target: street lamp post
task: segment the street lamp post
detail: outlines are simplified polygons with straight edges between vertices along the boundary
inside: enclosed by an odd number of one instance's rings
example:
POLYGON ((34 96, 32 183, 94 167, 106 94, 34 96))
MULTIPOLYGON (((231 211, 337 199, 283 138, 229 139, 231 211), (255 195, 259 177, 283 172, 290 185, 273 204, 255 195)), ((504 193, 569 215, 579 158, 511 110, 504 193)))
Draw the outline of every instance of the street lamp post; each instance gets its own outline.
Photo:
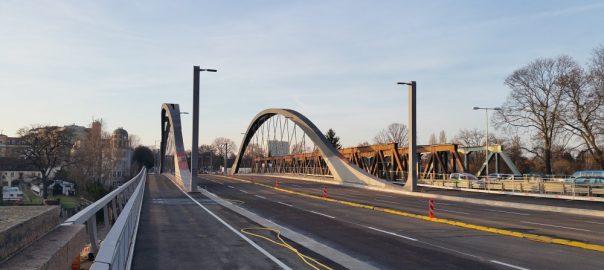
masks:
POLYGON ((190 191, 195 191, 197 186, 197 182, 198 160, 198 152, 199 144, 198 146, 199 126, 199 88, 200 72, 204 71, 207 72, 217 72, 217 69, 202 69, 198 66, 194 66, 193 98, 193 130, 191 158, 191 184, 190 191))
POLYGON ((486 121, 486 129, 485 150, 485 177, 489 178, 488 177, 489 171, 489 163, 488 165, 489 157, 489 119, 489 115, 488 111, 491 110, 498 111, 502 109, 498 107, 473 107, 473 110, 483 110, 485 111, 486 121))
POLYGON ((417 191, 417 183, 418 179, 417 170, 418 159, 417 154, 416 127, 416 81, 410 81, 408 82, 397 82, 397 84, 402 85, 408 85, 408 138, 409 142, 408 151, 408 174, 406 182, 404 186, 405 189, 412 192, 417 191))
POLYGON ((228 143, 225 143, 224 146, 225 146, 224 163, 224 174, 226 177, 227 173, 227 165, 228 149, 228 143))

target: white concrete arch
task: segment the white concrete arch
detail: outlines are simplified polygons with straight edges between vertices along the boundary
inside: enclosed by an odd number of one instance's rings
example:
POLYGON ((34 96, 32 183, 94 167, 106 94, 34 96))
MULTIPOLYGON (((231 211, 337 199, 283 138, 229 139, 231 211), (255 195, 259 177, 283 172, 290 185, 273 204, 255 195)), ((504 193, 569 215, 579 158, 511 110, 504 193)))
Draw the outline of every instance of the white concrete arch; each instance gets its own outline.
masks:
POLYGON ((241 147, 230 172, 237 173, 243 156, 250 141, 262 124, 270 118, 276 115, 281 115, 288 118, 304 131, 317 147, 328 167, 336 182, 342 184, 362 185, 367 186, 385 187, 392 185, 385 181, 375 177, 353 164, 350 163, 342 157, 338 150, 333 147, 318 128, 307 118, 298 112, 290 109, 271 108, 259 112, 252 120, 247 129, 246 134, 241 144, 241 147))
POLYGON ((179 105, 175 104, 163 103, 161 111, 161 134, 160 157, 160 172, 163 173, 166 168, 165 159, 166 154, 174 156, 174 173, 177 183, 185 190, 192 191, 196 184, 192 183, 192 179, 183 142, 181 126, 180 113, 179 105))

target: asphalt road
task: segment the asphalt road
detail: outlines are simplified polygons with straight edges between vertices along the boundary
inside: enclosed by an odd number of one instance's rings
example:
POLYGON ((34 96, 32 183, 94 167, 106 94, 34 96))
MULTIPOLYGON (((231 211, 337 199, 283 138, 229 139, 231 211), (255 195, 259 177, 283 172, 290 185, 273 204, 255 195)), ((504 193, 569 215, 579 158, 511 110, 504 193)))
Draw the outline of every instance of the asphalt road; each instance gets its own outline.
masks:
MULTIPOLYGON (((600 252, 538 242, 405 217, 342 205, 285 193, 261 186, 204 174, 199 185, 223 198, 244 202, 240 206, 282 225, 309 236, 316 240, 381 268, 393 269, 604 269, 604 254, 600 252)), ((484 206, 464 203, 437 201, 437 217, 527 233, 532 233, 599 244, 604 244, 604 219, 590 218, 561 214, 484 206)), ((427 199, 377 192, 328 184, 329 197, 390 208, 412 213, 425 215, 427 211, 427 199)), ((280 187, 321 196, 324 184, 286 179, 280 179, 280 187)), ((253 177, 255 181, 274 185, 274 177, 253 177)))
MULTIPOLYGON (((238 232, 244 228, 258 227, 259 225, 217 204, 208 198, 198 193, 190 194, 190 198, 164 176, 150 174, 147 181, 133 258, 132 269, 282 269, 288 267, 292 269, 311 269, 296 255, 283 248, 258 238, 247 236, 259 248, 255 247, 201 207, 196 201, 238 232), (273 260, 261 252, 261 250, 273 257, 273 260)), ((341 269, 342 267, 286 239, 291 244, 299 249, 304 253, 336 269, 341 269)), ((258 232, 262 235, 272 239, 276 238, 269 233, 258 232)))

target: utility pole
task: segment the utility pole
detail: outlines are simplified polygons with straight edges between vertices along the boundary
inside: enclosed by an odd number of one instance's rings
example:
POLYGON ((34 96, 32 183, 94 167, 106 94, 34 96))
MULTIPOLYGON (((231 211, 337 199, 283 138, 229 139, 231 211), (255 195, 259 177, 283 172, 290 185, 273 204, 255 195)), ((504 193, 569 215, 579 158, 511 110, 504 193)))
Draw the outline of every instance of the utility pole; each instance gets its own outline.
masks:
POLYGON ((408 151, 408 173, 407 177, 406 182, 403 188, 409 191, 413 192, 417 191, 417 183, 418 179, 417 170, 418 159, 417 152, 416 127, 416 81, 410 81, 408 82, 399 82, 396 84, 404 85, 408 85, 408 138, 409 142, 408 151))

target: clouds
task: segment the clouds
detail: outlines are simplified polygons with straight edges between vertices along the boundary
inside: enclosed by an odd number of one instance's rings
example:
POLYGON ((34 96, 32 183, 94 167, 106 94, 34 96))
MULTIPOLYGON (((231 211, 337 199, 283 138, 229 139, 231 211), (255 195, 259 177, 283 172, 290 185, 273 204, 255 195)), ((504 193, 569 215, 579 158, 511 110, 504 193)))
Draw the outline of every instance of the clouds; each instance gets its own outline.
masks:
MULTIPOLYGON (((447 2, 416 3, 349 1, 255 1, 251 2, 145 1, 114 2, 50 1, 3 1, 0 5, 0 93, 3 97, 1 112, 22 111, 18 118, 2 120, 0 129, 7 133, 32 123, 88 124, 92 116, 103 117, 111 127, 123 126, 131 133, 141 136, 143 143, 152 144, 158 136, 157 115, 162 102, 180 103, 183 110, 191 110, 192 65, 220 69, 217 74, 202 74, 201 113, 202 142, 209 142, 219 135, 237 140, 250 119, 259 111, 269 107, 287 107, 299 110, 323 129, 335 128, 346 146, 369 140, 389 123, 406 119, 406 92, 394 82, 412 79, 418 81, 420 134, 427 138, 431 132, 444 129, 453 134, 460 128, 482 127, 482 121, 469 109, 476 105, 499 105, 508 93, 501 82, 513 69, 537 57, 556 55, 561 52, 581 58, 601 41, 601 35, 594 35, 602 21, 602 4, 595 2, 525 2, 486 3, 481 1, 460 3, 447 2), (558 20, 569 24, 560 28, 558 20)), ((186 129, 185 140, 191 141, 186 129)), ((185 129, 190 121, 185 116, 185 129)))

